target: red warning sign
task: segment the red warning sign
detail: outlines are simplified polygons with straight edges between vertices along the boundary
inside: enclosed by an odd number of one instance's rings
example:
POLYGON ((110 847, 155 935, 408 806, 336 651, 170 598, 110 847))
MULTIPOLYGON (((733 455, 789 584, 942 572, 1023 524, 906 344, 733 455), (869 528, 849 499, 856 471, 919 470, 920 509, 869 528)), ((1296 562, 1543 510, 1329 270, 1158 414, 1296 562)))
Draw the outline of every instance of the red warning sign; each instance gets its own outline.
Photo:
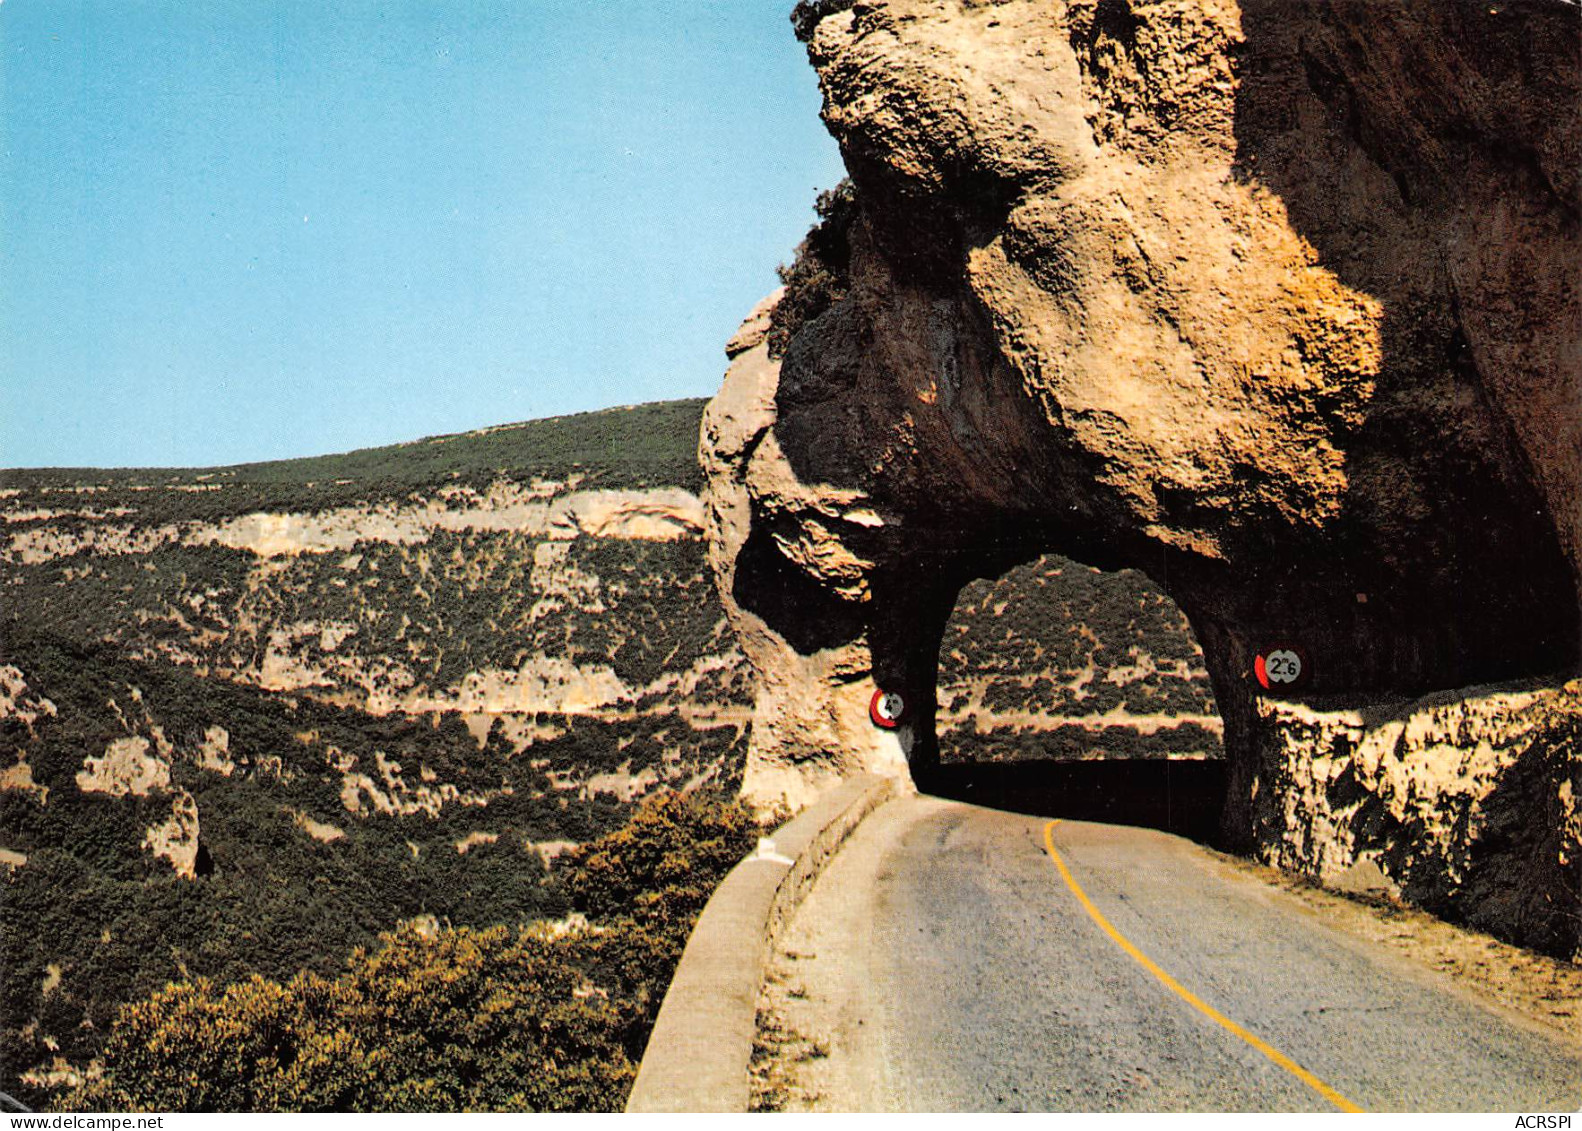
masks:
POLYGON ((1301 683, 1307 673, 1304 659, 1300 652, 1290 647, 1279 647, 1256 654, 1253 666, 1255 678, 1264 690, 1293 689, 1301 683))
POLYGON ((900 725, 906 713, 906 704, 904 699, 899 693, 877 689, 870 702, 870 718, 875 725, 885 729, 894 729, 900 725))

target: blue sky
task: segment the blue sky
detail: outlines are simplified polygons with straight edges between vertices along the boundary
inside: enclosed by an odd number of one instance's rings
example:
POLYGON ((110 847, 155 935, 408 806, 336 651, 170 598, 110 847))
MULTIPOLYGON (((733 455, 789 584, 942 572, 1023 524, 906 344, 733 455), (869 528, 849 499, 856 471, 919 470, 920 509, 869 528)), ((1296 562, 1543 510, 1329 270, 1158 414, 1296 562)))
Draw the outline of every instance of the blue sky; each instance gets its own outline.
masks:
POLYGON ((819 120, 817 82, 787 22, 788 0, 582 2, 459 0, 88 0, 4 0, 0 19, 0 466, 213 464, 321 453, 617 404, 713 393, 724 367, 721 346, 807 229, 814 193, 840 179, 840 157, 819 120))

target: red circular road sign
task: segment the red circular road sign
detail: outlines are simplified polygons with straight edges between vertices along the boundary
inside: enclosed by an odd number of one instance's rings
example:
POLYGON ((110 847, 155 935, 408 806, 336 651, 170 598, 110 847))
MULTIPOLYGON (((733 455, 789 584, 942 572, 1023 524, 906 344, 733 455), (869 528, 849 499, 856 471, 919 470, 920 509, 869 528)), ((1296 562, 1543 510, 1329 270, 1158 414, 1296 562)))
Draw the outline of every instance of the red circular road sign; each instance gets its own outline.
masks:
POLYGON ((876 690, 870 702, 870 719, 876 725, 885 729, 894 729, 900 725, 906 713, 906 704, 904 699, 898 692, 886 691, 881 688, 876 690))
POLYGON ((1253 673, 1263 690, 1278 690, 1293 689, 1306 682, 1308 665, 1304 655, 1298 649, 1288 646, 1278 646, 1259 653, 1254 658, 1253 673))

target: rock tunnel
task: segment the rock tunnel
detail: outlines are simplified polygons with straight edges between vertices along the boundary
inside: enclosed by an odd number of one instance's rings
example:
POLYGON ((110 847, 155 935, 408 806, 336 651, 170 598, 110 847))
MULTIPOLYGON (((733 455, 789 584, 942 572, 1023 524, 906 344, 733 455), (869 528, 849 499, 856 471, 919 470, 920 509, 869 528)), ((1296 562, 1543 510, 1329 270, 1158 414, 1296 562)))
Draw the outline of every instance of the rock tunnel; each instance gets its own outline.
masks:
POLYGON ((1328 880, 1364 863, 1385 874, 1395 894, 1559 953, 1577 949, 1582 858, 1577 749, 1582 523, 1582 289, 1577 288, 1582 95, 1574 10, 1566 5, 1230 3, 893 0, 802 5, 800 22, 853 187, 803 246, 818 262, 744 323, 702 433, 713 569, 760 686, 744 793, 761 803, 801 805, 831 779, 862 769, 908 776, 936 761, 935 695, 941 634, 962 585, 1055 551, 1100 569, 1141 569, 1181 607, 1200 643, 1224 725, 1229 778, 1219 832, 1224 843, 1328 880), (1300 686, 1261 688, 1256 657, 1290 649, 1304 658, 1300 686), (875 691, 900 693, 908 711, 893 730, 871 721, 875 691))

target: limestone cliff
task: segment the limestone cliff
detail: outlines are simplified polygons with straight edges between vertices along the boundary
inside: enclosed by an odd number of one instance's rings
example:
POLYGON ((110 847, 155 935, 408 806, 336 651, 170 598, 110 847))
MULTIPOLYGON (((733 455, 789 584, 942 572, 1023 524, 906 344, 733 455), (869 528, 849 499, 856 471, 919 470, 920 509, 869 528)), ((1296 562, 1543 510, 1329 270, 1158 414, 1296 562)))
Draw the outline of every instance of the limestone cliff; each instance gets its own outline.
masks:
MULTIPOLYGON (((762 800, 804 798, 823 778, 860 766, 906 772, 935 758, 934 693, 940 635, 961 585, 1053 549, 1098 566, 1142 568, 1177 601, 1203 647, 1233 767, 1222 828, 1227 842, 1327 876, 1365 858, 1401 890, 1433 886, 1437 905, 1558 951, 1576 948, 1578 868, 1573 691, 1558 690, 1578 663, 1582 525, 1582 291, 1577 286, 1582 87, 1577 6, 1557 0, 1511 4, 1190 0, 875 0, 825 3, 801 4, 796 15, 855 189, 833 305, 794 329, 778 362, 752 333, 738 336, 727 384, 705 416, 703 443, 714 564, 746 652, 764 674, 745 789, 762 800), (1530 738, 1549 753, 1525 760, 1541 836, 1502 839, 1431 800, 1387 835, 1372 806, 1341 803, 1297 836, 1319 773, 1369 747, 1384 719, 1418 716, 1418 697, 1523 678, 1547 681, 1558 705, 1533 724, 1521 696, 1479 700, 1484 729, 1530 738), (1254 656, 1276 645, 1301 651, 1304 682, 1278 696, 1254 683, 1254 656), (1516 866, 1544 912, 1503 915, 1486 877, 1516 866), (870 725, 867 704, 877 688, 902 693, 909 712, 894 731, 870 725)), ((1412 777, 1417 798, 1456 795, 1469 771, 1443 757, 1412 777)), ((1348 788, 1377 794, 1385 778, 1353 769, 1348 788)))

